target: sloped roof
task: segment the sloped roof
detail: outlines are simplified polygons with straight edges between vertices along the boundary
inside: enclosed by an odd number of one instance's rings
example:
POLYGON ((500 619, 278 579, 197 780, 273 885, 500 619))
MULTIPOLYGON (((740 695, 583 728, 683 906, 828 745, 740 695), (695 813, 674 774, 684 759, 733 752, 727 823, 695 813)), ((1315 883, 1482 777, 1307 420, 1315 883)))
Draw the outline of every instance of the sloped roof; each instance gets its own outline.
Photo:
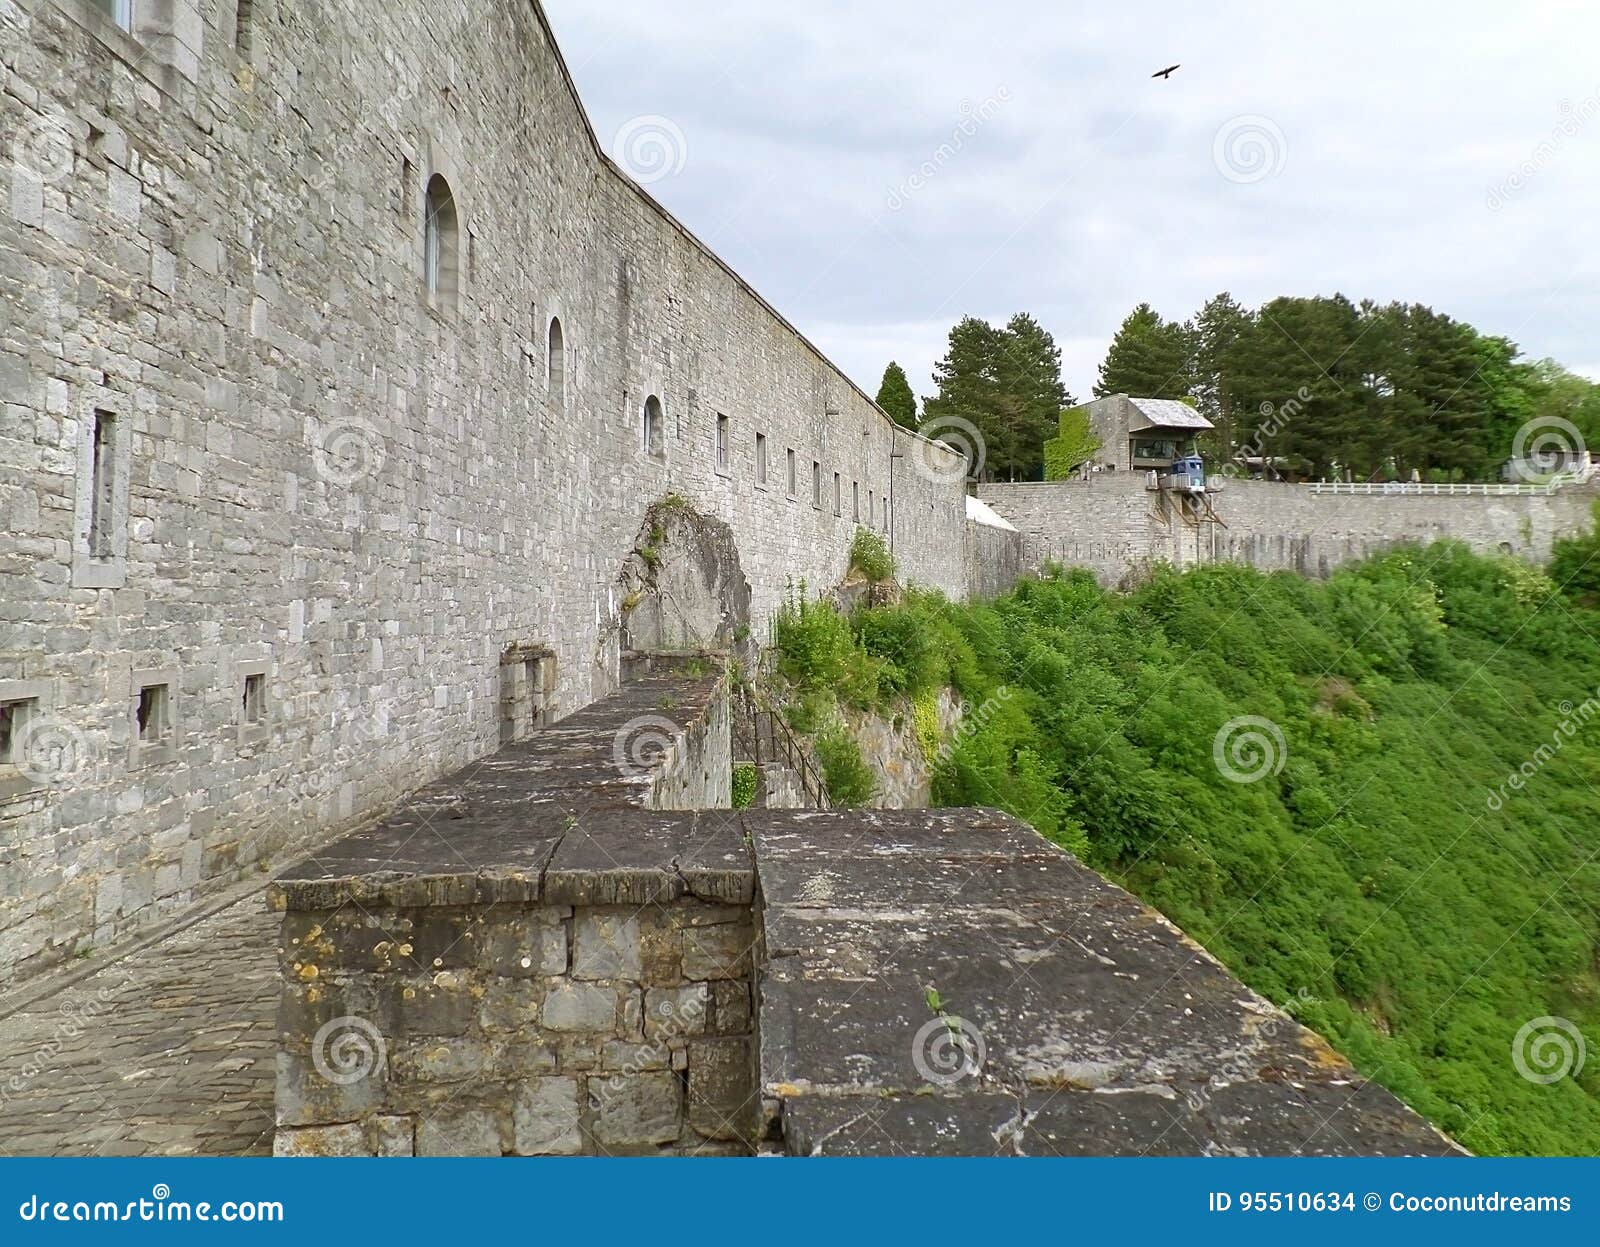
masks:
POLYGON ((1130 432, 1150 428, 1178 428, 1202 430, 1213 428, 1213 424, 1202 416, 1192 407, 1182 401, 1135 397, 1129 396, 1129 401, 1137 414, 1130 422, 1130 432))
POLYGON ((1013 525, 1007 521, 985 503, 974 496, 968 495, 966 499, 966 520, 987 526, 1010 531, 1017 531, 1013 525))

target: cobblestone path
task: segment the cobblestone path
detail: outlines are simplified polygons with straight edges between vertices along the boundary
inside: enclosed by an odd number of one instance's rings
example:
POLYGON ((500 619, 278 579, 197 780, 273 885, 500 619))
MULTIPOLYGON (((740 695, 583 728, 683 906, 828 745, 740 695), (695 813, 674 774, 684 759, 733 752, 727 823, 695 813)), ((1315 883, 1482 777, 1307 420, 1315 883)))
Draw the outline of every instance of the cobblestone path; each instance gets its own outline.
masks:
POLYGON ((0 1021, 0 1155, 230 1155, 271 1152, 277 978, 275 944, 278 915, 269 913, 259 890, 204 919, 48 995, 0 1021))

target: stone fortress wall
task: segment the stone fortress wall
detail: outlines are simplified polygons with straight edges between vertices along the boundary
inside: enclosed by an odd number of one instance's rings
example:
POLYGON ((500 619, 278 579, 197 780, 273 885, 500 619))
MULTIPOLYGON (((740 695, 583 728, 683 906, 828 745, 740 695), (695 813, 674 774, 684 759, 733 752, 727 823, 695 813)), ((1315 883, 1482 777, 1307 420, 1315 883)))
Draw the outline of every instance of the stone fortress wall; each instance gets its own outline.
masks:
POLYGON ((1497 494, 1317 493, 1307 486, 1248 480, 1228 480, 1211 500, 1223 524, 1188 524, 1172 510, 1163 518, 1156 494, 1146 488, 1144 473, 1101 473, 1071 482, 982 485, 978 495, 1021 532, 1021 566, 1035 570, 1047 562, 1090 568, 1103 585, 1115 586, 1134 572, 1160 561, 1183 567, 1219 561, 1242 562, 1264 571, 1286 570, 1323 577, 1339 566, 1405 543, 1423 544, 1447 538, 1460 540, 1479 552, 1511 554, 1539 564, 1549 559, 1554 540, 1589 529, 1596 495, 1593 487, 1564 487, 1551 491, 1497 494))
POLYGON ((621 609, 616 582, 650 501, 675 493, 734 528, 758 629, 793 578, 822 589, 841 579, 855 520, 889 531, 903 574, 959 596, 965 523, 957 457, 896 428, 856 387, 601 153, 536 3, 180 0, 136 4, 130 33, 91 0, 21 0, 0 4, 0 126, 8 145, 0 225, 1 694, 12 729, 0 782, 0 979, 70 955, 391 806, 398 796, 500 744, 503 654, 535 654, 527 721, 554 721, 616 687, 621 609), (437 293, 424 288, 424 209, 434 176, 447 180, 455 219, 442 228, 437 293), (646 443, 646 407, 659 418, 659 453, 646 443), (756 480, 756 436, 765 437, 766 482, 756 480))
POLYGON ((981 490, 1022 535, 967 521, 957 454, 899 429, 769 306, 601 152, 537 3, 181 0, 135 3, 132 31, 118 29, 95 0, 0 0, 0 129, 8 146, 0 211, 0 983, 105 941, 388 810, 405 794, 615 689, 625 634, 623 575, 651 504, 676 494, 732 532, 757 634, 794 581, 822 590, 840 581, 856 521, 888 531, 902 577, 959 596, 996 594, 1046 559, 1090 566, 1109 584, 1146 562, 1231 558, 1314 573, 1396 541, 1450 535, 1542 559, 1554 535, 1584 525, 1588 493, 1534 498, 1333 498, 1236 481, 1218 500, 1227 529, 1155 521, 1140 477, 981 490), (434 294, 423 283, 429 186, 451 192, 434 294))

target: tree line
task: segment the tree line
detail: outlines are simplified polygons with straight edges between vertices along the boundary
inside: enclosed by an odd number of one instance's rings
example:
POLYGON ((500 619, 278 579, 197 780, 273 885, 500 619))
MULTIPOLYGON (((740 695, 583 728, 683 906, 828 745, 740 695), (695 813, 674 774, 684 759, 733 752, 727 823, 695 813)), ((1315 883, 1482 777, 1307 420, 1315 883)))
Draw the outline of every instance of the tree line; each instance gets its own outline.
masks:
MULTIPOLYGON (((1217 427, 1201 440, 1203 453, 1215 465, 1251 460, 1271 473, 1304 478, 1489 480, 1518 449, 1518 432, 1533 422, 1555 432, 1556 443, 1600 447, 1600 387, 1551 360, 1524 360, 1516 344, 1421 304, 1354 302, 1342 295, 1275 298, 1252 311, 1224 292, 1210 299, 1187 321, 1167 320, 1143 302, 1123 320, 1099 369, 1094 395, 1125 394, 1189 401, 1217 427), (1577 435, 1561 432, 1555 421, 1568 421, 1577 435)), ((1062 411, 1075 403, 1060 378, 1060 350, 1035 318, 1019 312, 1001 327, 967 316, 951 329, 946 352, 933 369, 938 394, 924 399, 920 415, 903 370, 891 363, 878 402, 900 423, 934 433, 959 419, 982 434, 987 452, 981 475, 987 479, 1038 479, 1044 471, 1047 440, 1063 436, 1062 411)), ((1055 439, 1048 457, 1060 459, 1067 444, 1055 439)))

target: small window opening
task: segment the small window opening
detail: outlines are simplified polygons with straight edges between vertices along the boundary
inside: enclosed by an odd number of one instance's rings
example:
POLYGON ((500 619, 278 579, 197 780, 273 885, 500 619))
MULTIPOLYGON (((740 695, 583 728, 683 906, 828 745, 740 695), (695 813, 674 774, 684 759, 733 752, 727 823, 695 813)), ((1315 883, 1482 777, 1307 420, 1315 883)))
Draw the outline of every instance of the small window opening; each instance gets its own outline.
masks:
POLYGON ((110 558, 113 553, 115 480, 114 430, 115 416, 111 412, 95 411, 92 432, 92 476, 90 504, 89 549, 92 558, 110 558))
POLYGON ((658 397, 652 395, 647 397, 643 408, 642 448, 647 455, 657 459, 665 459, 664 428, 664 420, 661 402, 658 397))
POLYGON ((791 498, 795 497, 797 492, 797 463, 796 452, 791 448, 786 451, 786 477, 787 495, 791 498))
POLYGON ((245 726, 259 726, 266 721, 266 677, 264 673, 247 674, 243 681, 242 704, 242 721, 245 726))
POLYGON ((136 713, 138 741, 147 744, 159 744, 166 740, 170 723, 170 690, 167 684, 144 685, 140 690, 136 713))
POLYGON ((719 473, 727 474, 729 470, 730 439, 730 424, 729 417, 720 413, 716 415, 715 432, 715 452, 716 468, 719 473))
POLYGON ((836 517, 841 515, 841 475, 837 472, 833 474, 833 513, 836 517))
POLYGON ((234 41, 236 49, 242 57, 247 57, 252 49, 252 8, 253 0, 236 0, 235 27, 234 41))
POLYGON ((765 435, 758 432, 755 436, 755 478, 757 484, 766 484, 768 479, 767 440, 765 435))
POLYGON ((549 391, 553 403, 560 407, 565 401, 564 367, 564 337, 562 327, 558 318, 552 318, 549 325, 548 336, 547 374, 549 391))
POLYGON ((37 708, 37 699, 25 698, 0 702, 0 765, 18 766, 22 763, 23 730, 30 716, 37 708))
POLYGON ((457 246, 458 216, 450 186, 440 174, 434 174, 429 180, 426 191, 424 242, 424 271, 426 290, 429 295, 448 304, 453 302, 457 287, 457 246))

